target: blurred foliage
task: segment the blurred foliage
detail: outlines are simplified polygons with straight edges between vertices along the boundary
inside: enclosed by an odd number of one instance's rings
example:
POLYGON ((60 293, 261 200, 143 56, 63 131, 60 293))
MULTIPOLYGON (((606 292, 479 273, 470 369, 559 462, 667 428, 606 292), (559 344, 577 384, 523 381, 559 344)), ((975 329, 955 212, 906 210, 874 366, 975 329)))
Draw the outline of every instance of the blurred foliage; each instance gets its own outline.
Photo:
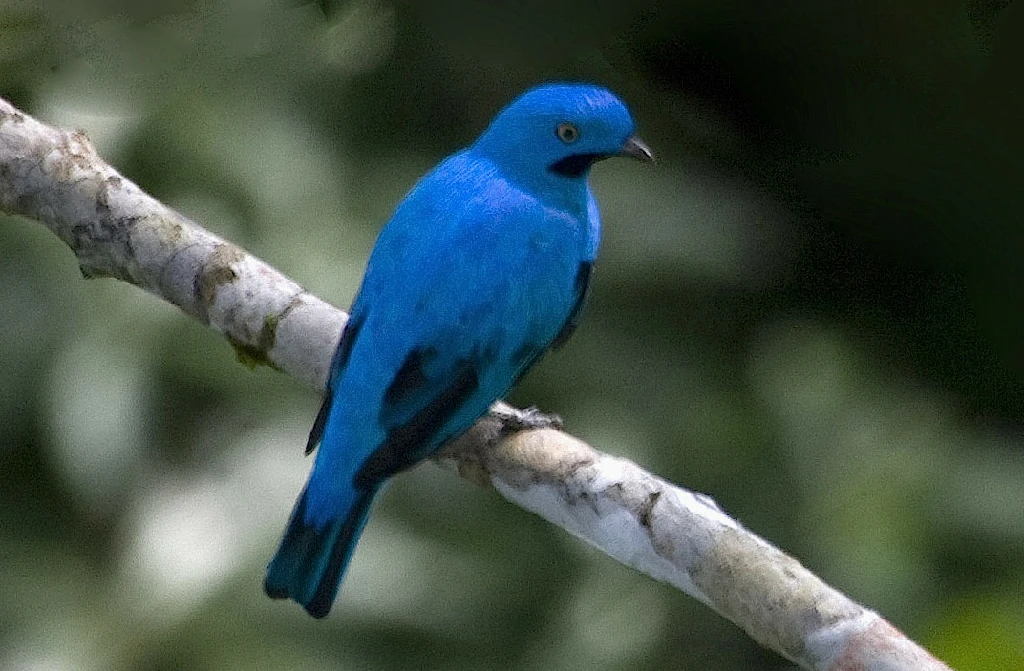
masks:
MULTIPOLYGON (((259 255, 328 300, 347 306, 377 230, 412 181, 442 156, 472 139, 505 101, 537 81, 571 78, 604 82, 628 100, 661 163, 654 169, 622 162, 602 164, 593 177, 607 229, 589 310, 571 345, 550 357, 515 390, 512 400, 560 412, 575 435, 716 498, 726 509, 962 670, 1024 670, 1024 330, 1021 317, 1024 119, 1024 7, 1004 0, 848 2, 562 1, 508 3, 254 0, 45 0, 0 2, 0 95, 48 123, 85 129, 111 163, 154 195, 259 255)), ((110 280, 82 281, 70 253, 38 224, 8 216, 0 220, 0 567, 0 667, 15 669, 393 668, 788 669, 788 664, 694 601, 623 567, 497 497, 426 464, 397 479, 379 503, 332 617, 322 623, 261 594, 262 574, 309 464, 300 455, 318 396, 277 373, 238 366, 228 343, 149 295, 110 280)))

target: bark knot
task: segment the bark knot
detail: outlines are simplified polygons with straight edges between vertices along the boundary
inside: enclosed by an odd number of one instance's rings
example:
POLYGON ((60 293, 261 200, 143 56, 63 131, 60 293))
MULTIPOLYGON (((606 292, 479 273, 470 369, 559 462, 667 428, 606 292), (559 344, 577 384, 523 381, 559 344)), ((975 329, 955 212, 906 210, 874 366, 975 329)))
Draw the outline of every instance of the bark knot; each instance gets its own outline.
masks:
POLYGON ((238 274, 231 266, 244 259, 245 255, 237 246, 227 243, 220 243, 205 261, 195 281, 194 293, 204 322, 209 322, 208 312, 216 298, 217 291, 221 285, 232 283, 238 279, 238 274))

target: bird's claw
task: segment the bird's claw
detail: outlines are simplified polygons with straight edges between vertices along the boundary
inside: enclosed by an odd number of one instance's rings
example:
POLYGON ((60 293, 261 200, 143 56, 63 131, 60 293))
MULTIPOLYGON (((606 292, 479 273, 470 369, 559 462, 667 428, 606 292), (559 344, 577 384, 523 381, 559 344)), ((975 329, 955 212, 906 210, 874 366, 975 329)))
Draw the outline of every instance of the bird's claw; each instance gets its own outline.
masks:
POLYGON ((560 415, 544 413, 534 406, 521 410, 516 409, 509 412, 500 414, 503 432, 510 433, 526 430, 543 429, 562 429, 564 425, 560 415))

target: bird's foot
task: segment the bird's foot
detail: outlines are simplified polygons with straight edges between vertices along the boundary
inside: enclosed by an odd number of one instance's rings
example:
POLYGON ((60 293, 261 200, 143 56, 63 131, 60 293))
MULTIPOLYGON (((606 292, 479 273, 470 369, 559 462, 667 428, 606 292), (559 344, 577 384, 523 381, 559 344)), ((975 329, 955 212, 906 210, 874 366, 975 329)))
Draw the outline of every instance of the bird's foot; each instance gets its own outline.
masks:
POLYGON ((559 415, 543 413, 537 408, 533 406, 521 410, 513 408, 508 411, 494 412, 502 420, 502 432, 511 433, 524 430, 543 429, 563 429, 563 420, 559 415))

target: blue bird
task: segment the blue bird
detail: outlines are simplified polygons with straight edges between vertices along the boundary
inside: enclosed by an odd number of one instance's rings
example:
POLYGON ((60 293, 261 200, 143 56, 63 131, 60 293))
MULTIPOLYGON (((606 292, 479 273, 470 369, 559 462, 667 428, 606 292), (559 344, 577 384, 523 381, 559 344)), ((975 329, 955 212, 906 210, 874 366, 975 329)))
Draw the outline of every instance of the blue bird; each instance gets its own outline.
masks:
POLYGON ((581 84, 548 84, 531 89, 505 107, 472 145, 444 160, 413 187, 379 235, 332 362, 325 398, 308 437, 307 454, 320 445, 310 477, 294 508, 279 549, 268 566, 264 589, 271 598, 292 598, 318 619, 329 612, 376 494, 389 477, 425 459, 480 418, 546 350, 565 341, 574 328, 586 296, 600 237, 599 211, 587 180, 593 162, 616 155, 652 161, 650 149, 634 135, 634 122, 624 103, 605 88, 581 84))

